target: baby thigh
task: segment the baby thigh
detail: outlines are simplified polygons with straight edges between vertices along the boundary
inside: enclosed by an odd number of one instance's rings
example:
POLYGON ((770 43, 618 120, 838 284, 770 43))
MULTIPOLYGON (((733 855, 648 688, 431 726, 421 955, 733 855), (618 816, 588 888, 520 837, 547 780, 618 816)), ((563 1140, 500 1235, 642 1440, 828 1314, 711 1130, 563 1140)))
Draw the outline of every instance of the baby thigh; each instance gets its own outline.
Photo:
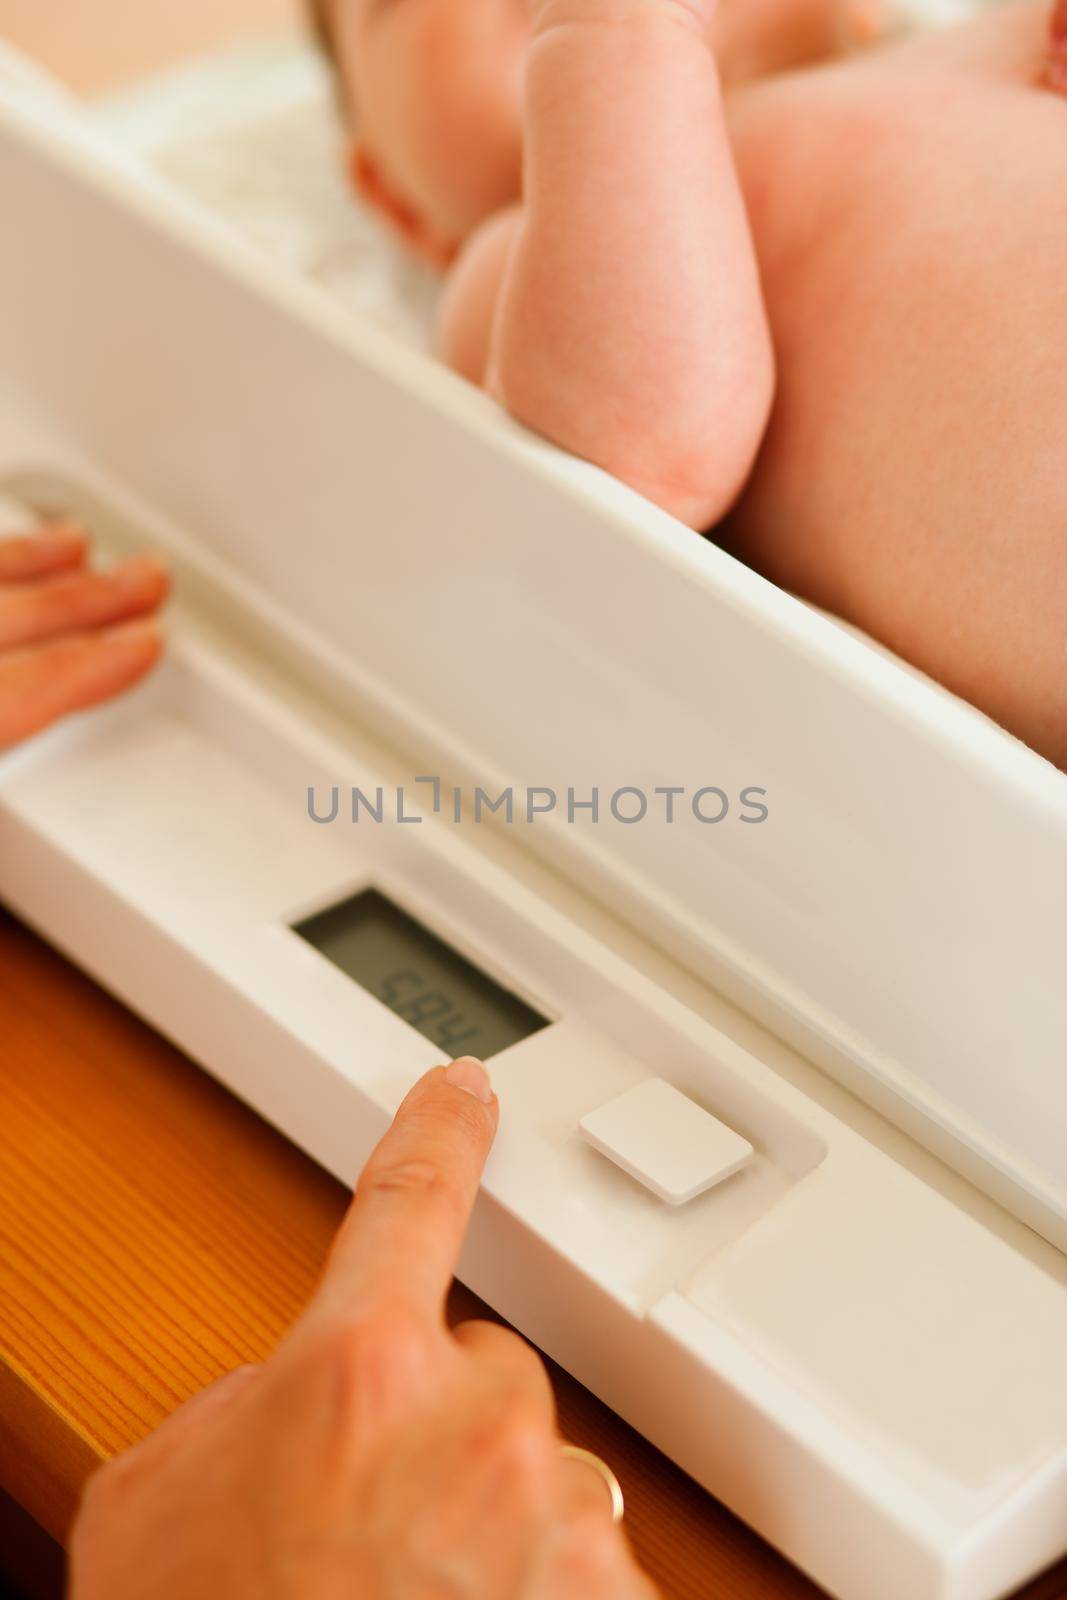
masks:
POLYGON ((779 247, 766 255, 768 292, 779 355, 779 399, 754 484, 737 521, 742 552, 776 580, 848 617, 1062 765, 1067 766, 1067 391, 1067 106, 1035 85, 1028 81, 920 84, 911 78, 906 99, 867 80, 830 115, 813 100, 810 117, 826 117, 826 145, 813 156, 827 212, 819 243, 802 256, 779 247), (843 176, 837 153, 843 147, 865 151, 863 170, 843 176))

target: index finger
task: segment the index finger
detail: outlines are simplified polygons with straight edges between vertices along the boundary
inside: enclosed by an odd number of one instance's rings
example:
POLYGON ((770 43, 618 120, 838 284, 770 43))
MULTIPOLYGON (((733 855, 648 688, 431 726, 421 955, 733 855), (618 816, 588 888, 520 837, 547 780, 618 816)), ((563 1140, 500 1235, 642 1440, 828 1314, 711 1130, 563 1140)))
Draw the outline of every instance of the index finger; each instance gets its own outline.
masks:
POLYGON ((365 1165, 318 1291, 314 1310, 346 1314, 387 1304, 405 1304, 426 1317, 440 1317, 475 1202, 482 1171, 497 1128, 498 1108, 484 1065, 467 1056, 430 1072, 408 1093, 389 1130, 365 1165))

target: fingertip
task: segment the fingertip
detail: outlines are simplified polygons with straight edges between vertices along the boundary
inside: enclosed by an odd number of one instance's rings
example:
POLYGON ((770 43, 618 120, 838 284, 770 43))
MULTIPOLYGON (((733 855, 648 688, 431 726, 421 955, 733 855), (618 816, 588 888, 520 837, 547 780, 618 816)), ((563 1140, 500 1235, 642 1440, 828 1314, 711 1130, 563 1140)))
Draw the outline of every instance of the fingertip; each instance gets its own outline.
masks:
POLYGON ((136 647, 154 648, 162 645, 162 630, 159 623, 153 619, 144 619, 118 624, 103 631, 102 637, 111 643, 136 647))
POLYGON ((114 575, 123 585, 139 589, 146 588, 163 596, 169 589, 171 580, 168 565, 163 556, 155 551, 132 556, 122 561, 114 570, 114 575))
POLYGON ((31 532, 10 534, 0 531, 0 583, 29 583, 69 574, 84 566, 89 553, 89 539, 84 527, 71 520, 56 517, 42 522, 31 532))
POLYGON ((165 640, 161 626, 154 620, 142 620, 119 625, 105 631, 103 637, 110 649, 119 654, 128 665, 133 680, 143 676, 159 662, 164 650, 165 640))
POLYGON ((171 590, 173 581, 170 566, 165 556, 159 552, 150 552, 146 558, 150 572, 152 572, 162 597, 168 596, 171 590))
POLYGON ((472 1056, 465 1056, 456 1059, 446 1068, 443 1077, 449 1085, 477 1099, 486 1105, 491 1104, 495 1097, 490 1078, 484 1063, 472 1056))
POLYGON ((40 525, 36 537, 58 548, 68 549, 74 552, 86 552, 89 542, 89 535, 83 524, 71 517, 57 516, 51 517, 40 525))

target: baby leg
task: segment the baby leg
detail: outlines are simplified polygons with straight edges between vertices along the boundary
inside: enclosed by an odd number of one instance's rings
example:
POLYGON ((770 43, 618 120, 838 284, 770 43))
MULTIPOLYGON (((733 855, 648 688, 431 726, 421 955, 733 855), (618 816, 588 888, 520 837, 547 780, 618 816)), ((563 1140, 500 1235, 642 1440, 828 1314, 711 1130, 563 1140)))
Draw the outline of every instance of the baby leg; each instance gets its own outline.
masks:
POLYGON ((773 388, 773 359, 755 259, 723 117, 719 79, 708 41, 711 0, 544 0, 535 7, 535 29, 527 68, 524 203, 509 229, 493 224, 461 265, 449 312, 457 361, 468 368, 477 348, 463 294, 484 294, 490 255, 502 263, 486 358, 485 383, 521 421, 620 477, 693 526, 706 526, 725 512, 747 477, 767 419, 773 388))

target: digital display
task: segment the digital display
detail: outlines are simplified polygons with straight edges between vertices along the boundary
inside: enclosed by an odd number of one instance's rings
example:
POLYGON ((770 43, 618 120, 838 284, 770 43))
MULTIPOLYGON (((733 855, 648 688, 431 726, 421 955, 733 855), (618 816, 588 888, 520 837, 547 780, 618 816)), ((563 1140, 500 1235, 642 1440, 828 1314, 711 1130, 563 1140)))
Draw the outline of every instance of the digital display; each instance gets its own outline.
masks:
POLYGON ((376 890, 367 890, 294 926, 294 931, 362 987, 426 1037, 449 1058, 469 1054, 484 1060, 548 1025, 548 1019, 499 984, 376 890))

